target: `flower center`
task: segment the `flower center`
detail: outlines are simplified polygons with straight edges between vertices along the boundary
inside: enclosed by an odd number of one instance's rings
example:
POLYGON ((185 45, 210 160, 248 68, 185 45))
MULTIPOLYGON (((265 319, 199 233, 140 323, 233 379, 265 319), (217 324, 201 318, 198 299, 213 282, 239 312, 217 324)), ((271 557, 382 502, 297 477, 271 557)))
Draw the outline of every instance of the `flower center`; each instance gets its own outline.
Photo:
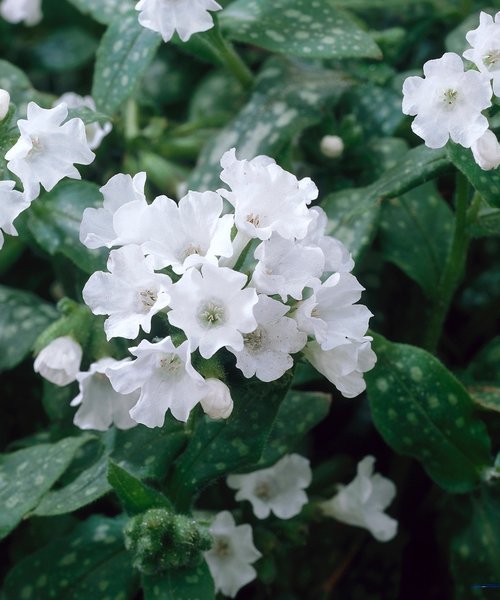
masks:
POLYGON ((214 540, 214 544, 212 548, 213 550, 219 557, 224 558, 232 554, 232 550, 231 545, 227 537, 220 537, 214 540))
POLYGON ((140 302, 144 311, 147 312, 153 307, 157 300, 157 292, 150 289, 146 289, 139 292, 140 302))
POLYGON ((253 352, 257 352, 262 349, 263 344, 264 340, 264 333, 262 329, 258 327, 256 330, 250 333, 243 336, 245 346, 248 351, 253 352))
POLYGON ((165 354, 160 360, 160 366, 163 370, 167 372, 168 375, 174 375, 182 368, 183 364, 181 360, 178 355, 172 354, 165 354))
POLYGON ((458 92, 455 90, 450 88, 444 91, 442 100, 446 105, 451 106, 456 103, 456 102, 458 98, 458 92))
POLYGON ((29 156, 36 154, 38 154, 42 149, 42 145, 40 140, 38 136, 33 136, 32 138, 31 136, 32 147, 29 152, 28 155, 29 156))
POLYGON ((246 221, 254 225, 257 229, 260 225, 260 217, 259 215, 255 215, 252 213, 251 213, 246 216, 246 221))
POLYGON ((273 496, 273 488, 272 484, 268 481, 261 481, 257 483, 257 484, 254 490, 255 495, 260 499, 264 501, 269 501, 273 496))
POLYGON ((500 49, 493 49, 489 51, 483 56, 483 62, 486 67, 490 69, 491 69, 497 66, 497 62, 499 62, 500 60, 500 49))
POLYGON ((225 320, 225 311, 223 306, 217 301, 210 301, 201 305, 199 312, 199 319, 204 326, 212 327, 216 327, 222 325, 225 320))
POLYGON ((182 253, 182 258, 185 259, 190 256, 195 254, 198 255, 202 255, 203 253, 202 249, 198 246, 196 246, 193 244, 189 244, 184 250, 182 253))

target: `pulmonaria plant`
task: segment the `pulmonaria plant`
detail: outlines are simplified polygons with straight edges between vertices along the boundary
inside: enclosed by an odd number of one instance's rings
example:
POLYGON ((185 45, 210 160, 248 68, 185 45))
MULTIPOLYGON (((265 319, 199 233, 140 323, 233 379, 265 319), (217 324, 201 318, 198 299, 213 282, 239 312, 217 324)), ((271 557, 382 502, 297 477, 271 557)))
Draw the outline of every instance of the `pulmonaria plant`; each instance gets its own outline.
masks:
POLYGON ((496 169, 500 164, 500 146, 495 135, 489 128, 489 122, 483 111, 492 106, 491 95, 500 96, 500 11, 493 17, 481 11, 479 27, 467 33, 466 38, 471 46, 462 55, 477 68, 465 70, 462 58, 456 53, 448 52, 438 59, 428 61, 423 65, 424 78, 413 76, 404 80, 402 109, 404 113, 415 117, 411 125, 414 132, 422 138, 429 148, 442 148, 449 140, 471 149, 474 160, 484 170, 496 169))
POLYGON ((0 16, 10 23, 22 23, 27 26, 36 26, 43 18, 41 7, 42 0, 3 0, 0 6, 0 16))
POLYGON ((172 336, 143 341, 129 350, 135 359, 105 371, 114 389, 121 394, 139 393, 138 403, 130 409, 131 418, 150 427, 162 426, 167 409, 184 422, 198 401, 210 417, 227 418, 232 410, 231 392, 218 377, 201 375, 212 371, 210 361, 227 362, 233 353, 242 376, 272 383, 291 369, 301 353, 347 397, 356 396, 364 390, 363 374, 374 366, 376 358, 370 347, 371 338, 366 335, 371 312, 359 303, 362 288, 350 271, 354 264, 345 246, 326 234, 326 217, 321 209, 308 206, 319 194, 310 178, 299 180, 268 157, 262 155, 251 160, 238 160, 234 149, 223 155, 221 179, 231 188, 210 192, 189 192, 178 204, 163 195, 148 205, 144 195, 145 175, 115 175, 102 190, 104 207, 85 210, 79 237, 88 248, 120 246, 109 253, 108 272, 94 272, 83 289, 83 299, 95 314, 107 316, 104 327, 108 340, 116 336, 134 340, 141 330, 147 334, 155 330, 153 319, 157 314, 172 336), (223 214, 222 196, 234 207, 234 213, 223 214))

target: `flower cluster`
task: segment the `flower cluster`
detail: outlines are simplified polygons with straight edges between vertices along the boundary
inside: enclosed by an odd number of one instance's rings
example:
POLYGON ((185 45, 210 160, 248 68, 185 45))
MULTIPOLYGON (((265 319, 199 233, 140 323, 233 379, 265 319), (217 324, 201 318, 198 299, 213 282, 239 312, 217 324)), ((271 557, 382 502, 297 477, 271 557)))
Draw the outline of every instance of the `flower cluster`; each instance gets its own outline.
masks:
POLYGON ((424 78, 414 76, 406 79, 403 85, 403 113, 417 117, 412 122, 412 130, 422 138, 429 148, 442 148, 449 139, 471 150, 476 163, 484 170, 496 168, 500 165, 500 145, 495 135, 489 128, 488 119, 481 112, 491 106, 492 95, 500 96, 500 11, 494 17, 481 11, 479 27, 467 33, 466 38, 471 46, 463 55, 477 69, 464 70, 463 60, 457 53, 447 52, 439 59, 429 61, 423 66, 424 78))
MULTIPOLYGON (((68 119, 68 105, 64 102, 51 109, 42 108, 33 102, 29 102, 27 109, 27 119, 20 119, 17 124, 21 135, 16 143, 6 154, 7 168, 18 177, 24 189, 22 193, 14 189, 16 183, 12 181, 0 181, 0 249, 3 245, 3 231, 12 235, 18 234, 13 223, 19 214, 30 206, 31 202, 38 198, 42 187, 48 192, 65 177, 80 179, 80 174, 74 165, 79 164, 88 165, 96 158, 89 146, 83 121, 78 118, 68 119)), ((2 94, 4 104, 8 104, 9 99, 2 94)))
POLYGON ((186 421, 192 408, 199 403, 211 417, 227 417, 233 408, 227 388, 220 380, 202 377, 204 361, 216 360, 218 351, 233 353, 237 367, 247 379, 254 376, 266 383, 279 379, 294 365, 294 355, 300 352, 347 397, 357 396, 364 388, 363 373, 372 368, 376 360, 366 333, 371 312, 358 303, 363 289, 351 273, 354 264, 346 248, 337 240, 326 235, 327 217, 321 209, 308 206, 319 194, 310 178, 300 180, 263 155, 251 160, 237 160, 234 148, 223 156, 221 178, 228 188, 200 193, 190 191, 177 203, 162 195, 149 204, 144 194, 145 174, 114 176, 101 190, 104 200, 102 208, 85 209, 80 230, 81 241, 89 248, 111 248, 106 271, 93 273, 83 289, 83 299, 95 315, 106 315, 104 327, 108 340, 117 337, 136 339, 141 332, 152 334, 152 318, 159 313, 170 334, 163 338, 143 339, 129 349, 133 358, 103 369, 115 391, 124 395, 139 393, 137 402, 130 410, 131 419, 151 427, 163 425, 167 409, 179 420, 186 421), (235 212, 224 214, 224 198, 235 212))

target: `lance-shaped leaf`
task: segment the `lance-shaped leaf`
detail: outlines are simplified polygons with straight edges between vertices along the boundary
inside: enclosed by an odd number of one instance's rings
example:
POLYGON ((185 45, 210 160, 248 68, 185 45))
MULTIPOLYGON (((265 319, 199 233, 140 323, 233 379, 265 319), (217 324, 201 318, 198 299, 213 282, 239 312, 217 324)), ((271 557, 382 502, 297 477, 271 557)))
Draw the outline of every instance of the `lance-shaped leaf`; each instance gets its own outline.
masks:
POLYGON ((124 518, 111 519, 99 516, 94 516, 80 524, 69 534, 57 539, 19 562, 7 575, 4 588, 5 600, 52 600, 56 598, 65 598, 73 600, 109 599, 132 600, 137 592, 138 578, 132 567, 130 555, 125 551, 122 532, 124 523, 124 518))
POLYGON ((143 576, 142 582, 144 595, 144 600, 213 600, 215 596, 214 583, 205 562, 196 567, 181 569, 171 570, 163 575, 153 576, 143 576))
POLYGON ((422 349, 407 345, 392 343, 377 334, 373 346, 378 359, 376 367, 366 375, 367 387, 374 423, 386 441, 396 452, 413 457, 420 461, 430 477, 447 491, 458 493, 472 490, 478 485, 485 470, 490 462, 490 442, 484 423, 476 416, 474 403, 461 383, 434 357, 422 349))
POLYGON ((68 1, 84 14, 87 14, 100 23, 105 25, 109 25, 116 18, 131 10, 135 3, 133 0, 70 0, 68 1))
POLYGON ((42 444, 34 446, 9 454, 0 455, 0 504, 2 508, 0 512, 0 539, 9 534, 19 523, 37 504, 44 493, 49 490, 52 486, 66 470, 73 459, 78 449, 89 440, 91 436, 85 435, 80 437, 66 438, 55 444, 42 444))

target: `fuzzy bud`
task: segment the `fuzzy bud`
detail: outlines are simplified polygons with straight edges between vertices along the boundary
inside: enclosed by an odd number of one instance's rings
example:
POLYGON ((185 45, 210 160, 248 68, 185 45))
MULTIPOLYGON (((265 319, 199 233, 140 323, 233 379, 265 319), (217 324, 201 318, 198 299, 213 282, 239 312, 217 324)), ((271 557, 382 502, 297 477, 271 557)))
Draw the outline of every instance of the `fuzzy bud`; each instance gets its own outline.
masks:
POLYGON ((209 550, 212 544, 212 539, 208 530, 191 518, 177 514, 173 514, 164 509, 150 509, 150 510, 132 518, 125 527, 125 546, 133 555, 133 566, 146 575, 156 574, 171 569, 194 566, 201 561, 201 552, 209 550))
POLYGON ((7 115, 9 110, 10 100, 10 95, 6 90, 2 89, 0 89, 0 121, 4 120, 7 115))
POLYGON ((476 163, 484 170, 491 170, 497 168, 500 164, 500 145, 495 135, 491 130, 487 130, 477 141, 472 144, 471 149, 476 163))
POLYGON ((323 137, 320 143, 320 148, 323 155, 329 158, 339 158, 342 154, 344 150, 344 144, 343 140, 339 136, 333 135, 328 135, 323 137))
POLYGON ((232 413, 234 404, 233 403, 228 386, 218 379, 207 379, 206 382, 208 390, 207 395, 199 401, 205 413, 212 419, 227 419, 232 413))

